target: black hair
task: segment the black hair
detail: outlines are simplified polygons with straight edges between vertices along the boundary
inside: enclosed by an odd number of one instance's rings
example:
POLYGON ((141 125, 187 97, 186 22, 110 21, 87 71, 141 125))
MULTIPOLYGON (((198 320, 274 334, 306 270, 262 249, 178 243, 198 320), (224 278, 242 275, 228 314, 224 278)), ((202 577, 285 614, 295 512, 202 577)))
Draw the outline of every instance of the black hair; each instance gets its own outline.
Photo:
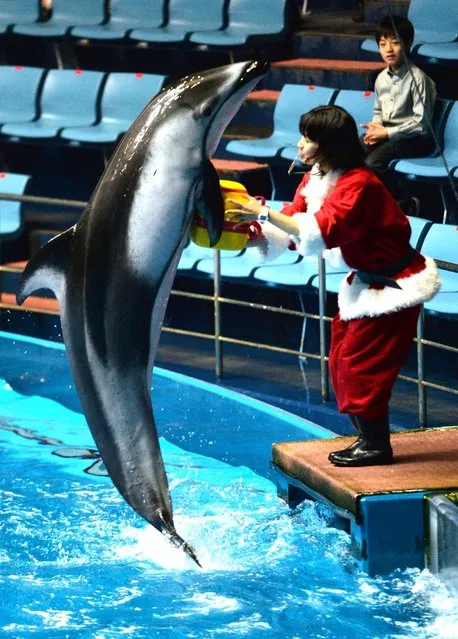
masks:
POLYGON ((402 42, 404 50, 406 54, 410 54, 410 49, 413 43, 415 34, 413 25, 407 18, 400 16, 385 16, 380 22, 376 29, 375 38, 378 45, 381 38, 384 37, 399 38, 402 42))
POLYGON ((347 170, 365 165, 363 148, 359 138, 357 127, 355 121, 345 109, 335 105, 317 107, 301 116, 299 124, 300 133, 318 145, 318 151, 316 157, 317 163, 321 165, 328 165, 330 169, 342 169, 347 170))

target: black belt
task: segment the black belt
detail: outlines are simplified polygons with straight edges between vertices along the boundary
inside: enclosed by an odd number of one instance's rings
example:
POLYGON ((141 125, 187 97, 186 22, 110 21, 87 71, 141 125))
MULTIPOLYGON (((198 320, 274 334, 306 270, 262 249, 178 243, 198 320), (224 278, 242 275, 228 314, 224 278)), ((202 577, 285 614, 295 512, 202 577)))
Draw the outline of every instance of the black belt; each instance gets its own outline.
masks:
POLYGON ((402 287, 391 277, 400 272, 411 263, 415 254, 415 249, 409 245, 407 251, 397 260, 391 263, 385 267, 373 272, 371 271, 356 271, 355 273, 362 282, 369 285, 373 284, 377 284, 394 288, 401 289, 402 287))

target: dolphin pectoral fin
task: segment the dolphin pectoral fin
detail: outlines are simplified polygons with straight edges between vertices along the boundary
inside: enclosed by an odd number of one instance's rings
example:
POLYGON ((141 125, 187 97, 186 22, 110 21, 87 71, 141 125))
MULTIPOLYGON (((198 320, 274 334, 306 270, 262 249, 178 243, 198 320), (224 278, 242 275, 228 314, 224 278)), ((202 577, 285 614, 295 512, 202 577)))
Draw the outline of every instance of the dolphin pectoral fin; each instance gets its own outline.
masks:
POLYGON ((220 238, 223 230, 224 220, 224 206, 218 174, 209 159, 203 166, 202 175, 202 179, 197 189, 196 198, 196 205, 200 213, 205 220, 207 224, 210 242, 210 246, 214 246, 220 238))
POLYGON ((75 232, 75 227, 72 227, 52 239, 40 249, 36 255, 29 261, 23 273, 22 277, 16 297, 18 305, 21 305, 29 295, 38 289, 45 288, 52 290, 58 298, 64 282, 71 245, 75 232))

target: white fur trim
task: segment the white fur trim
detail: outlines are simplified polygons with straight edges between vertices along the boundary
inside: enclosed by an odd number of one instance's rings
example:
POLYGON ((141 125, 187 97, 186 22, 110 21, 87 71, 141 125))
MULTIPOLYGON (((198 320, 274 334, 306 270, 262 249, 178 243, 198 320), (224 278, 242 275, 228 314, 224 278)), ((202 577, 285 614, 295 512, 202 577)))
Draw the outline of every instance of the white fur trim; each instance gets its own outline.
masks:
POLYGON ((326 249, 326 246, 321 231, 314 214, 308 212, 306 213, 297 213, 293 216, 299 227, 299 237, 294 239, 297 251, 303 256, 314 255, 326 249))
POLYGON ((380 289, 369 288, 369 285, 362 283, 356 275, 350 285, 346 276, 341 284, 338 299, 340 314, 343 321, 365 317, 373 317, 397 311, 420 304, 431 299, 439 291, 441 283, 435 261, 427 257, 425 268, 420 272, 404 278, 395 279, 402 289, 387 287, 380 289))
POLYGON ((313 214, 319 211, 326 196, 333 190, 336 183, 343 173, 343 170, 330 171, 326 174, 322 176, 318 165, 314 165, 310 172, 310 178, 301 193, 307 201, 307 212, 313 214))
POLYGON ((271 261, 275 259, 287 249, 290 243, 290 239, 289 234, 279 229, 268 221, 262 226, 262 233, 267 242, 267 250, 264 250, 263 244, 252 247, 248 250, 255 252, 259 262, 263 263, 271 261))
POLYGON ((335 269, 343 271, 345 270, 352 271, 351 267, 346 263, 343 257, 340 247, 337 247, 332 249, 327 249, 323 251, 323 257, 328 265, 335 269))

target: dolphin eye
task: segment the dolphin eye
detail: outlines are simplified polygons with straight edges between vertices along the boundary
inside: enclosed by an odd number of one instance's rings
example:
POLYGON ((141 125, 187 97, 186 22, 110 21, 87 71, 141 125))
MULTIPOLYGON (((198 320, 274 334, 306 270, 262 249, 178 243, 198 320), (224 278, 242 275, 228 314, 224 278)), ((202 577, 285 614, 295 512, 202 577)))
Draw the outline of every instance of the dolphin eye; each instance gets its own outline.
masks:
POLYGON ((202 112, 202 115, 206 117, 208 117, 210 116, 212 111, 211 106, 207 106, 202 112))

